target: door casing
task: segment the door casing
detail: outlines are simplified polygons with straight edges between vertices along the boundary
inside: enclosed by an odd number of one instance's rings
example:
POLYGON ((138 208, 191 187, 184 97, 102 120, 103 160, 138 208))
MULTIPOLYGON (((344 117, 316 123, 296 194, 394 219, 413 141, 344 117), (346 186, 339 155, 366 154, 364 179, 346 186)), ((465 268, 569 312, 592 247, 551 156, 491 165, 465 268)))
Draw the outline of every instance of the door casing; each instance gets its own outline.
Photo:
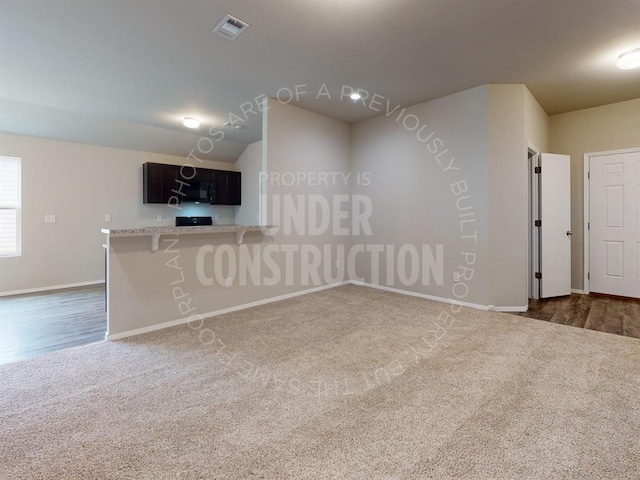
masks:
POLYGON ((528 298, 539 299, 540 281, 535 278, 535 272, 539 271, 539 233, 537 229, 534 225, 534 221, 539 218, 538 205, 538 178, 534 171, 538 165, 539 149, 531 143, 527 143, 527 173, 528 195, 528 213, 527 217, 528 229, 527 228, 528 238, 527 289, 528 298))

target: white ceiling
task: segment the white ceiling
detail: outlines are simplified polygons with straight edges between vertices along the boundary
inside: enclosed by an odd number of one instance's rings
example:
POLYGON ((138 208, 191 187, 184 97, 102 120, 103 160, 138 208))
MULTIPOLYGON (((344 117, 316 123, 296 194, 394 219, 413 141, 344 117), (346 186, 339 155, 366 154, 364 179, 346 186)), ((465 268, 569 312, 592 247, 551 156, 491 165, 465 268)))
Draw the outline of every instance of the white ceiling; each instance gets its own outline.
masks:
MULTIPOLYGON (((486 83, 525 83, 550 115, 640 97, 640 70, 622 71, 614 66, 619 52, 640 46, 640 0, 179 0, 0 0, 0 131, 182 155, 186 155, 208 128, 228 121, 229 111, 241 117, 241 105, 262 95, 275 96, 304 83, 306 92, 295 105, 352 123, 375 115, 373 110, 338 98, 343 84, 361 88, 389 99, 393 105, 411 105, 486 83), (252 25, 233 43, 210 32, 227 12, 252 25), (188 131, 179 123, 186 114, 205 120, 198 132, 188 131), (314 99, 324 83, 334 99, 314 99)), ((226 131, 225 138, 209 157, 233 162, 247 143, 261 139, 261 116, 250 114, 244 130, 226 131)))

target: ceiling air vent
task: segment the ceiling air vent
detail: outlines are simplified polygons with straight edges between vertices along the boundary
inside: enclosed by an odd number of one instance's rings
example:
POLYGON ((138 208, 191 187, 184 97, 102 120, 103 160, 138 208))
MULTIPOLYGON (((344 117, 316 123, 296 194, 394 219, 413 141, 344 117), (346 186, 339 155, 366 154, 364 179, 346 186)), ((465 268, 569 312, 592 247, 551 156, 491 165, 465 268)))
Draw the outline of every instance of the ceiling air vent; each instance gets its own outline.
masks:
POLYGON ((217 34, 230 40, 234 40, 250 26, 246 23, 230 15, 226 15, 224 19, 213 29, 213 32, 217 34))

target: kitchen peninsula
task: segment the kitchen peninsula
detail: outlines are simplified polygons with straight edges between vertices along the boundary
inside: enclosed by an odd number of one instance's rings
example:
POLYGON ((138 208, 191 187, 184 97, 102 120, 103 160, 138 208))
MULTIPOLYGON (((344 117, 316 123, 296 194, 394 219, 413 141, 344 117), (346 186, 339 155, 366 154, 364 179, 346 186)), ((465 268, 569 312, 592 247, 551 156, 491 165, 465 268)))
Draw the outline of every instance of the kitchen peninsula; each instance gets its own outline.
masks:
POLYGON ((236 244, 241 244, 246 232, 254 232, 259 231, 267 235, 269 230, 273 229, 273 226, 254 226, 232 225, 200 225, 196 226, 174 226, 145 227, 130 229, 101 229, 102 233, 109 235, 110 238, 118 237, 147 236, 151 236, 151 251, 157 251, 159 244, 159 240, 162 235, 201 234, 208 234, 236 232, 236 244))
POLYGON ((107 234, 106 251, 107 327, 106 339, 113 340, 185 323, 194 318, 203 318, 238 309, 272 296, 273 289, 267 292, 259 285, 243 285, 236 276, 236 260, 242 256, 254 262, 253 268, 259 271, 263 262, 261 250, 274 241, 271 236, 275 226, 217 225, 178 227, 172 226, 131 228, 127 229, 103 229, 102 233, 107 234), (206 285, 201 280, 203 275, 213 276, 214 250, 216 261, 215 268, 224 271, 225 280, 224 284, 206 285))

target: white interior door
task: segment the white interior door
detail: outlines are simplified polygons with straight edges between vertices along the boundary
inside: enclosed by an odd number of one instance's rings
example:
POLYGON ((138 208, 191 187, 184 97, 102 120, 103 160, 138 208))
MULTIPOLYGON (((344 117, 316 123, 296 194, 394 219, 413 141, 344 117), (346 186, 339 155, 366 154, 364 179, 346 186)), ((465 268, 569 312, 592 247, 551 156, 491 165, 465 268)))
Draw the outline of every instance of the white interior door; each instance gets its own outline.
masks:
POLYGON ((640 297, 640 151, 633 152, 590 157, 590 191, 589 195, 590 207, 590 250, 589 254, 590 266, 589 291, 629 297, 640 297))
POLYGON ((565 155, 542 153, 540 159, 540 217, 541 221, 540 232, 540 265, 541 271, 540 294, 541 298, 571 295, 571 216, 570 181, 570 157, 565 155))

